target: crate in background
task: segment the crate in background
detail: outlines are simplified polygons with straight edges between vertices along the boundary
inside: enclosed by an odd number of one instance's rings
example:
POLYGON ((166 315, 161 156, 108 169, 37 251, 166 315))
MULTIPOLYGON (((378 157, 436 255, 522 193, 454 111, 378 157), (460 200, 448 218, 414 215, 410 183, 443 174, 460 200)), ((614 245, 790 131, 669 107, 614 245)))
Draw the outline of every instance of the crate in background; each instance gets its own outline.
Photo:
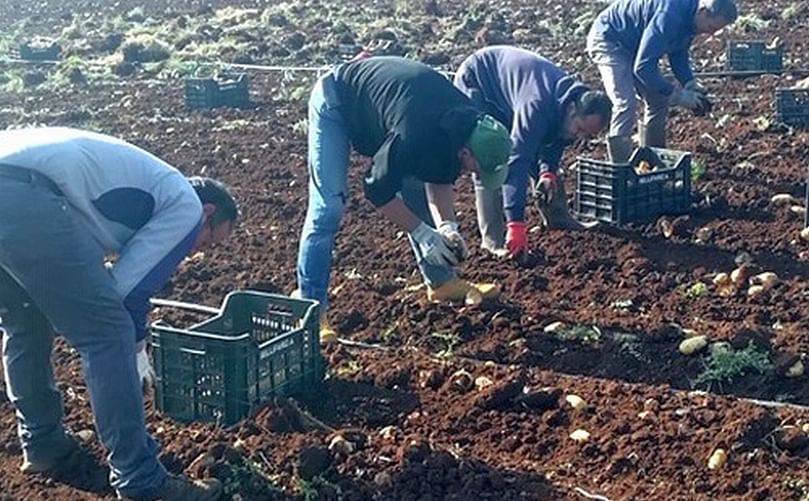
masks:
POLYGON ((319 307, 318 302, 253 291, 237 291, 227 294, 219 313, 207 320, 187 328, 178 328, 158 322, 152 325, 153 358, 156 375, 156 407, 165 415, 181 421, 213 421, 225 425, 230 425, 248 416, 253 409, 272 398, 314 391, 323 378, 324 370, 319 341, 319 307))
POLYGON ((45 38, 36 38, 20 44, 18 50, 20 59, 31 61, 54 61, 58 60, 61 52, 61 47, 56 41, 45 38))
POLYGON ((777 88, 775 92, 776 96, 776 118, 777 122, 796 127, 805 127, 809 126, 809 88, 795 88, 777 88))
POLYGON ((779 44, 777 47, 768 47, 767 43, 763 41, 738 41, 730 40, 727 45, 727 61, 728 69, 732 71, 779 71, 783 70, 784 46, 779 44))
POLYGON ((184 83, 184 89, 186 106, 191 109, 209 109, 219 107, 227 107, 240 108, 250 106, 249 93, 249 80, 246 74, 223 74, 217 77, 203 78, 187 78, 184 83))
POLYGON ((635 150, 628 163, 616 164, 610 162, 579 157, 576 164, 576 190, 574 210, 578 217, 585 220, 595 220, 613 224, 650 221, 664 214, 685 214, 691 209, 691 153, 657 148, 642 147, 635 150), (642 162, 647 162, 653 170, 639 175, 635 168, 642 162))

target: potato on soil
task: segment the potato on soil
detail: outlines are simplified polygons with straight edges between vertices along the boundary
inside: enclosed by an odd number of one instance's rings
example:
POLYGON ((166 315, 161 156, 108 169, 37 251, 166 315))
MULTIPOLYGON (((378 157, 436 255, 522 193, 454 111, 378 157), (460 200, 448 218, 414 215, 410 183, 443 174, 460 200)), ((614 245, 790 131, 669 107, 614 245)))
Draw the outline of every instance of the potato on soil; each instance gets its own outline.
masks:
POLYGON ((456 391, 463 393, 465 393, 472 389, 474 385, 474 380, 471 374, 462 369, 457 371, 450 376, 449 382, 451 387, 456 391))
POLYGON ((570 438, 576 442, 582 443, 590 440, 591 434, 587 431, 583 429, 578 429, 570 434, 570 438))
POLYGON ((565 397, 566 402, 575 410, 580 410, 586 407, 586 403, 584 399, 577 395, 573 394, 570 394, 565 397))
POLYGON ((780 206, 793 205, 800 201, 790 194, 786 193, 775 194, 771 199, 771 203, 776 206, 780 206))
POLYGON ((708 461, 708 469, 714 470, 722 468, 725 464, 727 460, 727 454, 724 449, 718 448, 713 452, 708 461))
POLYGON ((703 335, 699 335, 690 337, 682 341, 679 345, 679 350, 682 354, 686 355, 690 355, 696 353, 700 351, 706 347, 708 343, 707 336, 703 335))

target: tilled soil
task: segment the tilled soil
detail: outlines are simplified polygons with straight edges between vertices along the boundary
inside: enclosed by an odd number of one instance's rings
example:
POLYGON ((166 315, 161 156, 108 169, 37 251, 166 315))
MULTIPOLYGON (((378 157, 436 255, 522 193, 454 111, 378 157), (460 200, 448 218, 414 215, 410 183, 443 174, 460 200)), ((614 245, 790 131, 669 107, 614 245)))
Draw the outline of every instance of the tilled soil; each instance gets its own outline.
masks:
MULTIPOLYGON (((695 208, 687 217, 669 218, 677 230, 667 239, 656 222, 586 232, 532 231, 532 258, 523 263, 496 260, 475 248, 461 270, 468 279, 501 283, 502 298, 476 306, 427 304, 403 234, 379 217, 361 195, 362 159, 356 159, 350 181, 352 189, 334 257, 330 319, 343 337, 383 346, 366 349, 326 346, 330 376, 320 393, 294 404, 278 400, 234 428, 175 423, 150 411, 149 427, 163 446, 163 461, 170 470, 196 476, 213 475, 225 480, 231 499, 483 499, 584 499, 582 491, 615 499, 804 499, 809 491, 806 408, 762 406, 738 397, 809 405, 806 377, 786 378, 782 373, 809 351, 809 243, 799 241, 800 217, 769 201, 776 192, 802 197, 806 186, 807 132, 761 126, 760 117, 771 117, 773 89, 795 82, 789 75, 707 80, 717 95, 717 106, 711 117, 695 118, 674 111, 669 142, 706 165, 706 174, 695 184, 695 208), (769 355, 776 369, 720 381, 701 381, 708 359, 705 355, 682 355, 677 349, 683 335, 668 325, 672 322, 743 350, 751 342, 769 355), (749 300, 744 292, 722 298, 711 282, 715 273, 732 271, 741 253, 747 253, 760 270, 777 272, 780 283, 759 297, 749 300), (554 321, 598 328, 562 335, 544 329, 554 321), (707 460, 718 447, 728 452, 727 464, 711 470, 707 460), (695 297, 686 293, 698 280, 707 284, 707 295, 695 297), (564 398, 569 394, 581 396, 585 405, 576 411, 564 398), (578 428, 590 433, 589 441, 578 443, 569 437, 578 428), (707 241, 696 241, 701 228, 711 230, 707 241)), ((244 221, 228 244, 185 261, 164 294, 173 299, 216 305, 228 291, 245 287, 284 293, 292 291, 298 238, 306 207, 305 102, 293 98, 311 79, 291 80, 275 74, 251 74, 254 109, 190 113, 183 107, 180 81, 150 80, 137 75, 129 78, 0 94, 0 125, 49 124, 89 128, 125 137, 190 173, 216 176, 232 186, 245 211, 244 221)), ((0 499, 95 499, 112 496, 99 468, 66 482, 24 477, 16 471, 19 459, 12 408, 0 396, 0 499)), ((76 353, 60 342, 55 357, 69 427, 75 431, 92 430, 92 418, 76 353)), ((772 21, 766 30, 745 37, 785 39, 793 66, 804 64, 808 31, 798 20, 781 20, 779 7, 744 1, 743 6, 772 21)), ((583 40, 534 43, 591 79, 594 73, 581 52, 583 40)), ((458 182, 460 226, 472 248, 477 241, 471 181, 458 182)), ((698 45, 695 59, 699 67, 717 67, 724 37, 698 45)), ((603 156, 603 146, 595 142, 581 145, 567 155, 603 156)), ((456 55, 468 54, 479 41, 469 39, 455 46, 456 55)), ((96 437, 83 433, 97 460, 104 458, 96 437)), ((8 24, 29 13, 2 9, 8 24)), ((179 324, 189 321, 164 310, 155 313, 179 324)), ((178 11, 193 11, 198 6, 173 3, 178 11)), ((159 13, 164 6, 156 2, 145 10, 159 13)))

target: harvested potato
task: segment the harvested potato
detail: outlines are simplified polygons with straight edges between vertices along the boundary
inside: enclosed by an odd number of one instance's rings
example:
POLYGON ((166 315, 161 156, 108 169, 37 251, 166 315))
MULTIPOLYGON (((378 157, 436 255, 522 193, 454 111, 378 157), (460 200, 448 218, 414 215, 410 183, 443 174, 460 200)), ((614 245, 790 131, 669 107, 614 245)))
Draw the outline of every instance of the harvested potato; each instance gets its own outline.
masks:
POLYGON ((802 206, 798 205, 794 205, 790 207, 790 211, 794 214, 799 215, 797 216, 804 217, 806 214, 806 208, 802 206))
POLYGON ((800 234, 801 239, 802 239, 805 241, 809 242, 809 227, 807 227, 802 230, 800 234))
POLYGON ((698 229, 696 233, 696 242, 704 244, 709 242, 713 234, 713 230, 707 227, 703 227, 698 229))
POLYGON ((640 175, 647 174, 653 171, 653 169, 650 163, 642 160, 638 164, 635 168, 635 170, 636 174, 640 175))
POLYGON ((480 390, 484 389, 494 384, 494 382, 489 378, 485 376, 480 376, 475 379, 474 383, 476 388, 480 390))
POLYGON ((734 285, 739 288, 743 287, 747 282, 749 278, 753 273, 754 269, 752 265, 747 263, 741 265, 737 268, 731 272, 731 279, 734 285))
POLYGON ((736 295, 737 291, 736 287, 732 283, 725 285, 719 286, 717 289, 717 294, 721 297, 731 297, 736 295))
POLYGON ((672 238, 674 231, 674 226, 672 222, 667 219, 662 218, 659 223, 659 227, 661 232, 665 238, 672 238))
POLYGON ((729 274, 723 272, 717 274, 713 279, 713 284, 719 286, 723 286, 733 284, 729 274))
POLYGON ((689 355, 699 352, 707 346, 708 342, 707 336, 703 335, 699 335, 690 337, 682 341, 679 346, 679 350, 682 354, 689 355))
POLYGON ((334 455, 347 456, 353 452, 355 448, 354 444, 346 439, 341 435, 335 435, 331 440, 329 444, 328 448, 334 455))
POLYGON ((583 429, 578 429, 570 434, 570 438, 575 441, 581 443, 588 441, 590 438, 590 433, 583 429))
POLYGON ((786 373, 786 376, 792 378, 797 378, 803 376, 805 372, 805 367, 802 361, 799 360, 789 368, 786 373))
POLYGON ((562 331, 566 329, 566 324, 560 321, 556 321, 549 324, 543 328, 545 333, 557 333, 562 331))
POLYGON ((803 423, 802 430, 803 432, 809 434, 809 423, 805 423, 804 425, 803 423))
POLYGON ((771 199, 771 203, 774 205, 779 206, 793 205, 799 203, 799 200, 790 194, 786 193, 775 194, 771 199))
POLYGON ((754 276, 749 279, 750 285, 761 285, 766 290, 770 289, 778 283, 779 279, 776 273, 772 272, 765 272, 754 276))
POLYGON ((717 448, 710 457, 708 463, 708 468, 712 470, 718 469, 723 467, 727 460, 727 453, 723 450, 725 449, 717 448))
POLYGON ((585 400, 579 396, 574 394, 570 394, 565 397, 566 402, 575 410, 579 410, 583 409, 586 405, 585 400))
POLYGON ((477 289, 473 288, 466 293, 465 299, 465 304, 470 306, 479 305, 483 302, 483 295, 477 289))
POLYGON ((753 285, 748 288, 747 294, 748 298, 754 299, 760 296, 766 291, 765 287, 761 285, 753 285))
POLYGON ((450 376, 450 382, 453 388, 457 390, 462 392, 466 392, 470 390, 474 385, 474 381, 471 374, 462 369, 457 371, 450 376))

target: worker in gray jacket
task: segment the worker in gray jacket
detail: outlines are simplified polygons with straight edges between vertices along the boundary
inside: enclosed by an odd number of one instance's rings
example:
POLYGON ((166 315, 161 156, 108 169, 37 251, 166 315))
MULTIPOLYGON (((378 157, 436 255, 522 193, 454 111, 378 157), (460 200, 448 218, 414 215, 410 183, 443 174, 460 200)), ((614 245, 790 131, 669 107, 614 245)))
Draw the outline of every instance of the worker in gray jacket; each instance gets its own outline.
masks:
POLYGON ((150 370, 144 349, 150 296, 163 287, 179 262, 191 252, 226 240, 236 220, 239 209, 223 185, 208 178, 188 178, 160 159, 132 145, 109 136, 66 128, 42 128, 0 132, 0 326, 3 332, 3 360, 7 396, 17 411, 19 436, 24 457, 22 471, 62 476, 80 467, 83 453, 74 437, 64 428, 62 398, 55 386, 50 357, 55 332, 60 333, 80 354, 99 437, 109 452, 110 483, 123 498, 205 501, 219 499, 221 485, 215 480, 193 482, 169 475, 158 460, 158 447, 145 428, 142 382, 150 370), (113 265, 105 265, 105 256, 117 255, 113 265))
POLYGON ((636 118, 637 102, 636 93, 642 97, 645 103, 644 119, 640 129, 641 146, 664 147, 666 143, 666 124, 669 107, 676 106, 691 110, 698 115, 707 113, 711 108, 706 89, 693 77, 688 50, 694 38, 700 34, 711 34, 734 22, 737 16, 737 8, 734 0, 615 0, 598 15, 588 35, 587 52, 598 67, 606 91, 613 103, 613 112, 608 141, 608 149, 611 162, 626 163, 633 150, 632 134, 636 118), (658 63, 665 55, 678 84, 673 84, 662 76, 658 63))

